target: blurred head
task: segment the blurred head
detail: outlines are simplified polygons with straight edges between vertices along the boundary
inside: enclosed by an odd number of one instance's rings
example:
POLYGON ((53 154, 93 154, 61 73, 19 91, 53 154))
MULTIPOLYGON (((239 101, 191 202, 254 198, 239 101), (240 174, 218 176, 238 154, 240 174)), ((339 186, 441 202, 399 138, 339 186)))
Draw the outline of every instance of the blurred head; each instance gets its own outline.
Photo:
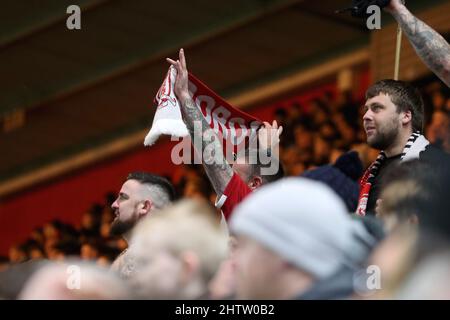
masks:
POLYGON ((365 242, 355 238, 357 233, 366 232, 362 224, 351 219, 342 201, 330 188, 319 182, 301 178, 287 178, 263 187, 248 196, 237 208, 231 219, 230 227, 233 234, 237 236, 236 263, 237 297, 243 299, 288 299, 305 292, 316 282, 330 276, 343 266, 353 267, 367 257, 368 251, 365 242))
POLYGON ((322 165, 327 164, 329 163, 330 149, 330 144, 321 137, 320 136, 316 136, 315 138, 314 136, 314 163, 318 165, 322 165))
POLYGON ((433 106, 435 110, 441 110, 443 107, 445 103, 445 98, 443 94, 440 90, 434 90, 431 96, 433 106))
POLYGON ((195 299, 206 295, 209 283, 227 254, 227 234, 221 226, 216 214, 210 206, 203 202, 184 200, 143 220, 136 227, 133 232, 128 253, 134 264, 134 271, 128 279, 140 297, 150 299, 195 299))
POLYGON ((410 165, 409 178, 397 191, 401 196, 404 186, 411 181, 415 182, 414 188, 418 190, 413 196, 409 195, 397 206, 396 216, 403 211, 407 214, 413 212, 418 214, 418 224, 400 223, 393 230, 385 242, 377 249, 370 262, 380 266, 383 275, 382 280, 382 298, 429 299, 441 296, 445 291, 440 291, 448 286, 448 261, 450 238, 450 221, 448 213, 450 209, 450 199, 447 194, 450 189, 450 160, 443 153, 439 153, 434 157, 428 159, 418 167, 412 167, 412 160, 410 165), (436 272, 432 275, 428 274, 424 279, 420 273, 423 266, 431 262, 433 266, 428 272, 436 272), (430 281, 438 281, 439 285, 430 286, 430 281), (417 274, 413 274, 414 270, 419 270, 419 277, 414 279, 417 274))
POLYGON ((298 268, 274 251, 268 248, 250 237, 242 235, 237 237, 237 247, 235 255, 236 273, 236 298, 241 299, 287 299, 292 298, 297 294, 310 288, 316 280, 314 276, 305 270, 298 268), (291 292, 289 286, 294 284, 295 292, 291 292))
POLYGON ((448 148, 450 145, 450 113, 446 111, 435 111, 432 116, 431 122, 427 130, 427 137, 430 142, 436 144, 441 145, 445 148, 448 148))
POLYGON ((274 117, 278 124, 285 124, 287 119, 288 114, 286 110, 284 108, 280 107, 281 108, 276 109, 274 116, 274 117))
MULTIPOLYGON (((298 102, 293 102, 291 106, 289 106, 288 110, 288 114, 291 121, 294 121, 300 118, 303 112, 303 106, 298 102)), ((280 123, 279 121, 278 123, 280 123)))
POLYGON ((45 241, 45 240, 42 228, 37 228, 33 230, 30 236, 30 238, 37 242, 41 245, 43 245, 45 241))
POLYGON ((235 297, 236 291, 236 277, 235 273, 236 269, 235 257, 237 242, 234 237, 230 236, 229 239, 229 254, 227 259, 222 262, 219 268, 214 277, 210 282, 209 287, 209 297, 212 299, 230 299, 235 297))
POLYGON ((82 228, 87 229, 91 229, 96 227, 97 225, 98 227, 99 219, 94 214, 90 212, 85 212, 87 213, 84 213, 81 220, 81 224, 82 228))
POLYGON ((100 300, 115 299, 126 299, 131 296, 126 284, 114 274, 105 269, 78 260, 74 260, 69 263, 61 264, 56 264, 50 263, 34 273, 25 285, 19 296, 19 299, 26 300, 71 300, 94 299, 100 300))
POLYGON ((292 165, 287 168, 288 175, 291 176, 298 176, 304 173, 306 169, 306 167, 304 163, 300 162, 297 163, 292 165))
MULTIPOLYGON (((7 269, 9 265, 9 258, 8 258, 4 256, 0 256, 0 275, 1 273, 1 272, 7 269)), ((0 297, 1 299, 1 294, 0 297)))
POLYGON ((294 129, 295 143, 299 149, 300 148, 303 152, 309 150, 313 148, 313 136, 311 132, 307 130, 302 126, 296 126, 294 129))
POLYGON ((405 82, 393 80, 382 80, 377 82, 368 89, 366 93, 365 113, 363 117, 363 122, 367 137, 367 143, 372 147, 381 150, 387 149, 403 141, 404 136, 408 136, 413 132, 423 132, 424 110, 422 99, 418 90, 405 82))
POLYGON ((38 270, 43 266, 47 265, 48 261, 42 260, 31 260, 18 264, 12 264, 6 269, 2 271, 0 267, 0 300, 13 300, 17 299, 20 292, 23 288, 28 279, 38 270))
POLYGON ((16 246, 18 245, 10 247, 9 252, 9 258, 10 262, 15 263, 19 263, 24 261, 28 258, 27 255, 26 250, 21 246, 16 246))
POLYGON ((286 147, 282 153, 281 152, 282 159, 281 159, 283 163, 284 164, 288 167, 289 167, 298 163, 299 162, 301 162, 300 159, 303 152, 299 152, 301 151, 294 145, 289 145, 291 146, 286 147))
POLYGON ((377 211, 377 217, 382 220, 386 231, 391 232, 403 223, 410 223, 415 224, 419 222, 417 209, 413 205, 409 205, 408 201, 415 197, 420 196, 419 192, 421 188, 414 179, 394 182, 390 184, 382 191, 380 207, 377 211))
POLYGON ((332 141, 337 139, 338 135, 338 134, 334 125, 332 122, 327 122, 319 128, 321 136, 328 141, 332 141))
POLYGON ((370 299, 392 299, 396 291, 406 275, 412 267, 415 253, 415 244, 417 240, 417 228, 410 225, 402 224, 386 237, 374 251, 368 260, 368 265, 374 265, 380 268, 381 274, 381 288, 375 291, 371 292, 370 299))
POLYGON ((321 107, 319 108, 317 108, 316 113, 315 111, 313 115, 313 119, 314 125, 318 128, 320 128, 321 125, 326 123, 328 119, 328 115, 325 108, 321 107))
POLYGON ((43 228, 43 233, 45 237, 46 240, 50 240, 57 239, 59 235, 59 231, 58 226, 59 228, 60 224, 58 221, 51 221, 53 222, 46 223, 43 228))
POLYGON ((93 242, 86 242, 81 245, 80 254, 81 259, 86 260, 93 260, 98 258, 99 254, 99 250, 95 243, 93 242))
POLYGON ((45 257, 43 250, 37 243, 33 242, 34 243, 29 244, 27 250, 27 254, 30 259, 41 259, 45 257))
POLYGON ((431 186, 427 186, 429 181, 433 180, 437 173, 431 164, 424 162, 426 161, 416 159, 396 164, 388 168, 382 180, 382 191, 380 197, 381 201, 377 210, 377 215, 383 222, 387 231, 391 232, 400 225, 405 224, 415 224, 419 223, 423 214, 423 208, 427 206, 431 200, 431 186))
POLYGON ((157 209, 161 209, 174 200, 174 189, 170 182, 164 178, 152 174, 140 172, 136 172, 128 175, 126 180, 121 189, 117 198, 114 202, 111 207, 115 214, 115 218, 112 223, 110 232, 114 235, 122 235, 128 232, 136 223, 140 219, 157 209))
POLYGON ((103 222, 100 227, 100 236, 104 238, 108 238, 110 235, 111 224, 108 222, 103 222))
POLYGON ((204 199, 208 196, 209 192, 209 189, 203 180, 198 178, 196 179, 187 181, 186 186, 185 184, 183 195, 188 198, 195 198, 204 199))

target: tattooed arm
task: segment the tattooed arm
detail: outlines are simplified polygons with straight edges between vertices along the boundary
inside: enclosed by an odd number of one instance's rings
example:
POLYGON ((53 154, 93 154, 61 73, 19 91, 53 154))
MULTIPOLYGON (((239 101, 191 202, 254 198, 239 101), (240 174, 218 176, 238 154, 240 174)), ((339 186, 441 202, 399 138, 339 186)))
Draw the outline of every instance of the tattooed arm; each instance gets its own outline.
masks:
POLYGON ((428 67, 445 83, 450 87, 450 45, 442 36, 426 24, 417 18, 402 4, 401 0, 391 0, 390 5, 385 9, 391 13, 398 23, 419 56, 428 67))
POLYGON ((232 168, 227 161, 223 153, 223 149, 222 144, 218 136, 205 120, 200 110, 190 96, 188 90, 188 73, 183 48, 179 53, 179 60, 175 61, 170 59, 166 59, 177 69, 177 77, 175 83, 175 92, 180 103, 185 122, 191 137, 192 142, 196 141, 201 141, 201 150, 197 150, 203 157, 203 165, 207 174, 216 193, 220 197, 231 179, 233 174, 232 168), (201 135, 194 140, 194 134, 201 135), (209 149, 204 152, 207 147, 209 149))

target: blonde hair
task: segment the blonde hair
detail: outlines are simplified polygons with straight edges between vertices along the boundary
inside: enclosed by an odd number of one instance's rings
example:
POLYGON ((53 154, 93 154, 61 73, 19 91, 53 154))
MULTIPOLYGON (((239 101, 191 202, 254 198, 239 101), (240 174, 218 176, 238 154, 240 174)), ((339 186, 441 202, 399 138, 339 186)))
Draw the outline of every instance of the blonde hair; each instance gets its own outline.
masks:
POLYGON ((228 236, 220 224, 220 220, 216 212, 205 202, 198 200, 182 200, 141 220, 134 229, 132 239, 132 243, 139 241, 144 244, 152 241, 149 235, 156 233, 160 233, 164 249, 177 258, 184 252, 191 252, 197 255, 199 261, 201 277, 205 284, 210 281, 218 269, 222 261, 227 258, 228 248, 228 236))

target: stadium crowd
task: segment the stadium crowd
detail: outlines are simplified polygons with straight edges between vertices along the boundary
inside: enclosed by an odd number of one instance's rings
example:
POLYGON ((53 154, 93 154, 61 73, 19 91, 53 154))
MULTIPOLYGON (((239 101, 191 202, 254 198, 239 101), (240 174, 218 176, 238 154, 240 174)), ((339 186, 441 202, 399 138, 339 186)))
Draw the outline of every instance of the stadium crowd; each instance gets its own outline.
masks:
MULTIPOLYGON (((34 230, 26 242, 11 247, 9 255, 0 261, 0 298, 9 299, 349 299, 450 299, 450 278, 448 272, 450 261, 450 197, 450 94, 447 73, 431 68, 443 81, 411 84, 394 80, 382 80, 370 86, 363 101, 355 100, 351 92, 329 93, 304 105, 296 104, 276 110, 273 123, 265 123, 258 133, 259 148, 279 149, 280 169, 273 177, 263 176, 260 164, 234 163, 183 165, 169 178, 147 173, 135 172, 127 176, 119 192, 106 195, 104 203, 94 204, 83 216, 78 227, 54 220, 34 230), (71 283, 66 280, 80 270, 81 278, 71 283), (278 140, 266 133, 275 128, 278 140)), ((182 49, 177 60, 167 59, 178 71, 175 89, 187 127, 191 129, 200 112, 188 94, 186 60, 182 49)), ((205 136, 212 137, 211 129, 203 128, 205 136)))

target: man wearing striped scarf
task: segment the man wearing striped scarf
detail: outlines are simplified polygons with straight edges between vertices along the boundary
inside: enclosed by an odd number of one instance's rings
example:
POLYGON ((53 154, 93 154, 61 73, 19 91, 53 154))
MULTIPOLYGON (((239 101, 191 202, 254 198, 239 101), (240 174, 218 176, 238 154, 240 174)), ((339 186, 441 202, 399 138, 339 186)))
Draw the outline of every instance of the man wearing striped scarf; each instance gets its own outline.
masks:
POLYGON ((424 118, 424 111, 423 101, 418 90, 406 82, 393 80, 382 80, 377 82, 368 89, 366 93, 365 113, 363 117, 363 123, 367 136, 367 143, 372 147, 378 149, 380 153, 375 162, 367 169, 360 182, 361 189, 356 213, 362 216, 375 213, 376 203, 380 194, 381 181, 388 167, 394 163, 414 159, 425 159, 435 156, 439 151, 429 144, 428 140, 422 135, 424 118))

